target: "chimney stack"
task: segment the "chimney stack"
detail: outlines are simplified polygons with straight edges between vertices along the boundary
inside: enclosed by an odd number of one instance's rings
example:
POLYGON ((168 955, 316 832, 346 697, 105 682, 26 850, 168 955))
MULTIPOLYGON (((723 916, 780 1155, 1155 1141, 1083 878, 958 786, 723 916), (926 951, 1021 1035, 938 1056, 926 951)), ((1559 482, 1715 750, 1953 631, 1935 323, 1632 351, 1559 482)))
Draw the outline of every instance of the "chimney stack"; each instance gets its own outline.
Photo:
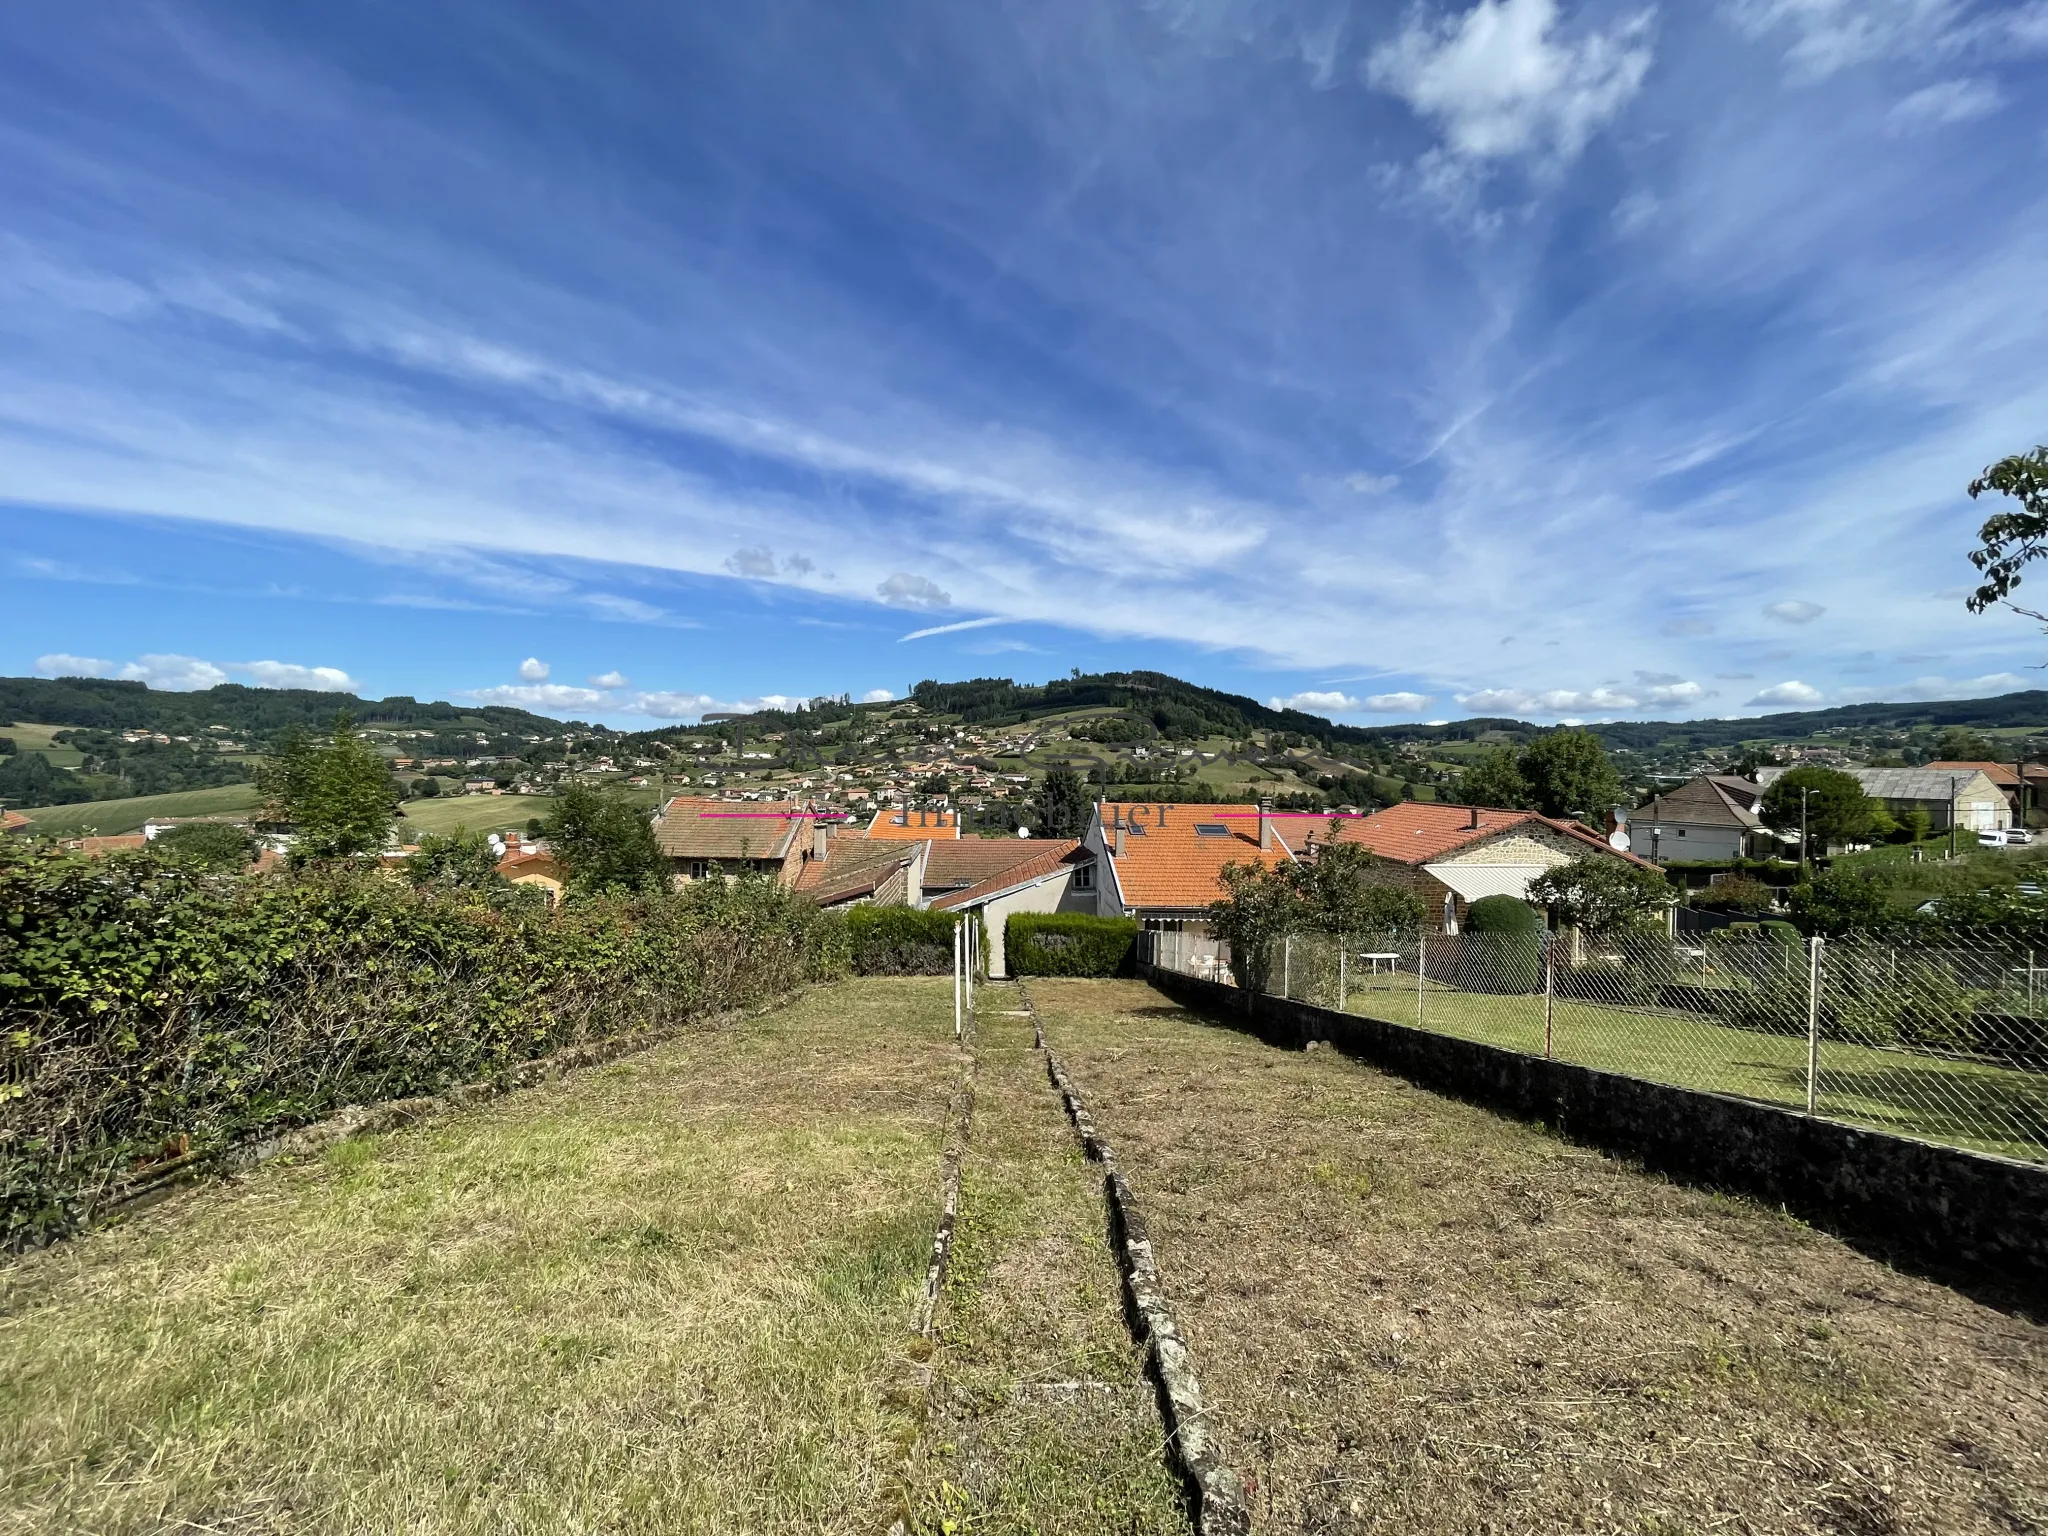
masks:
POLYGON ((1477 830, 1481 824, 1481 812, 1478 806, 1469 807, 1468 829, 1477 830))
POLYGON ((812 825, 811 856, 814 860, 821 861, 827 859, 829 830, 826 823, 821 819, 813 818, 812 825))
POLYGON ((1258 803, 1259 846, 1262 850, 1271 851, 1276 845, 1276 832, 1272 812, 1272 803, 1270 798, 1261 798, 1258 803))
POLYGON ((1121 807, 1113 810, 1114 848, 1114 857, 1123 858, 1126 848, 1126 824, 1121 807))

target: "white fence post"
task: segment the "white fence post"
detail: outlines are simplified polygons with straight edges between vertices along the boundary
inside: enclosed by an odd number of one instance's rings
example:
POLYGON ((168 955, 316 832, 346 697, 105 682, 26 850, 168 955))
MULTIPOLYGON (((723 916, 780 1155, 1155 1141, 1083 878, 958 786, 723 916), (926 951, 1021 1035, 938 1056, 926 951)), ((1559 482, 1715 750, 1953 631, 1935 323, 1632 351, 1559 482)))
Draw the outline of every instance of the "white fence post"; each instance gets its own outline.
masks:
POLYGON ((1417 1028, 1425 1027, 1425 1013, 1424 998, 1426 987, 1426 930, 1418 928, 1417 1003, 1417 1028))
POLYGON ((1338 1012, 1348 1011, 1347 972, 1348 946, 1348 937, 1339 935, 1339 963, 1338 1012))
POLYGON ((961 982, 961 967, 964 950, 962 939, 962 924, 956 923, 953 933, 953 1005, 956 1041, 963 1037, 963 1024, 961 982))
POLYGON ((1283 980, 1281 996, 1285 998, 1291 997, 1291 933, 1283 938, 1283 980))
POLYGON ((1546 934, 1544 945, 1544 1015, 1545 1059, 1553 1059, 1554 970, 1555 946, 1553 936, 1546 934))
POLYGON ((1808 1012, 1808 1043, 1806 1081, 1806 1113, 1811 1116, 1816 1112, 1818 1055, 1819 993, 1823 939, 1817 935, 1809 939, 1808 1012))

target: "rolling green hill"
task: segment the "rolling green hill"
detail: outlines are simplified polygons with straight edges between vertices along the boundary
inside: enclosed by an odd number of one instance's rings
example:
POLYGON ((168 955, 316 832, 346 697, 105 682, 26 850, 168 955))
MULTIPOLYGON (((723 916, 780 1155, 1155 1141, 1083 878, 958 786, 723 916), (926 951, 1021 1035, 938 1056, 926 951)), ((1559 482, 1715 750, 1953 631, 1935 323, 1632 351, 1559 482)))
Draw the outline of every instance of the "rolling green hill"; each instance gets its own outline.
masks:
POLYGON ((346 694, 305 690, 256 688, 230 683, 195 691, 154 690, 137 681, 72 677, 53 679, 0 677, 0 720, 28 720, 51 726, 89 727, 114 730, 147 728, 170 734, 189 734, 213 724, 256 735, 268 735, 294 725, 317 729, 331 724, 338 711, 349 711, 359 724, 462 728, 552 736, 592 727, 562 722, 506 706, 469 707, 398 696, 372 701, 346 694))
POLYGON ((141 830, 144 822, 155 817, 192 817, 253 810, 260 802, 260 795, 253 784, 237 784, 168 794, 86 802, 25 810, 37 834, 58 837, 127 835, 141 830))

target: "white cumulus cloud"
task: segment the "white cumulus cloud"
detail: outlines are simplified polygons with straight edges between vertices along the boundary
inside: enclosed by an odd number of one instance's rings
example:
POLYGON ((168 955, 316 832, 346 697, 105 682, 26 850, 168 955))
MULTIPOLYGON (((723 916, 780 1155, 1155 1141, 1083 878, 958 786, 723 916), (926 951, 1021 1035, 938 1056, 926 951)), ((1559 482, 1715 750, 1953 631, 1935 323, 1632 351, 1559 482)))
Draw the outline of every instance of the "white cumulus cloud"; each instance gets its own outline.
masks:
POLYGON ((1336 690, 1308 690, 1286 697, 1269 698, 1269 708, 1290 709, 1327 716, 1363 713, 1414 713, 1426 707, 1431 701, 1429 696, 1411 692, 1393 692, 1356 698, 1336 690))
POLYGON ((861 696, 861 703, 871 703, 892 702, 896 695, 889 689, 877 688, 868 691, 861 696))
POLYGON ((1762 610, 1765 616, 1787 623, 1802 625, 1811 622, 1826 613, 1824 605, 1804 600, 1785 600, 1766 605, 1762 610))
POLYGON ((551 671, 550 665, 534 657, 529 657, 519 665, 518 674, 524 680, 530 683, 543 683, 549 678, 551 671))
POLYGON ((926 577, 900 572, 892 575, 877 586, 877 595, 884 603, 894 607, 917 609, 933 609, 951 606, 951 595, 926 577))
POLYGON ((1538 691, 1519 688, 1492 688, 1455 696, 1460 705, 1479 714, 1520 714, 1573 715, 1635 711, 1647 708, 1691 707, 1710 695, 1699 683, 1670 674, 1637 672, 1634 685, 1608 684, 1585 690, 1557 689, 1538 691))
POLYGON ((1484 0, 1460 16, 1433 21, 1417 17, 1400 35, 1372 52, 1365 71, 1370 84, 1401 99, 1440 127, 1452 152, 1478 160, 1535 152, 1573 159, 1597 130, 1616 115, 1638 91, 1651 61, 1647 13, 1621 20, 1608 30, 1570 39, 1560 34, 1557 0, 1484 0))
POLYGON ((1879 687, 1860 686, 1841 690, 1840 696, 1844 702, 1872 701, 1930 701, 1984 697, 2036 688, 2041 682, 2012 672, 1998 672, 1971 678, 1958 679, 1939 675, 1922 675, 1906 683, 1879 687))
POLYGON ((167 691, 205 690, 239 677, 256 686, 334 692, 357 692, 362 685, 341 668, 302 665, 271 660, 220 663, 173 653, 149 653, 125 662, 53 652, 38 658, 34 670, 45 677, 73 676, 102 677, 143 682, 146 686, 167 691))
POLYGON ((473 690, 469 696, 484 704, 508 705, 543 712, 591 707, 612 702, 609 695, 598 690, 564 684, 533 683, 518 685, 504 685, 473 690))
POLYGON ((590 677, 588 681, 592 687, 608 690, 620 689, 626 687, 629 680, 620 671, 615 670, 590 677))
POLYGON ((1750 705, 1783 705, 1806 706, 1822 703, 1824 696, 1820 690, 1797 680, 1788 681, 1763 689, 1746 702, 1750 705))
POLYGON ((258 686, 329 692, 357 692, 362 685, 342 669, 324 666, 305 666, 271 660, 227 664, 227 671, 248 677, 258 686))
POLYGON ((42 677, 106 677, 116 670, 117 664, 106 659, 79 656, 66 653, 51 653, 39 657, 35 664, 35 672, 42 677))
POLYGON ((1343 485, 1352 491, 1366 495, 1377 495, 1386 493, 1398 487, 1401 479, 1396 474, 1376 475, 1365 472, 1355 472, 1343 477, 1343 485))

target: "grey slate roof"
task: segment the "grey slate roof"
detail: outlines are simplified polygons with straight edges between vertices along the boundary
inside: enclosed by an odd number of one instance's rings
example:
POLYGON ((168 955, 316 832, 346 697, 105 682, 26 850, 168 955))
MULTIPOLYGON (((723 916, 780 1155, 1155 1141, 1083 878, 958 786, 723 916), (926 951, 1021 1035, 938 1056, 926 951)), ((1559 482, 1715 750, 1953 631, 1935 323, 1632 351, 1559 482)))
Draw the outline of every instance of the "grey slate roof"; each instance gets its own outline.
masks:
MULTIPOLYGON (((1946 803, 1951 796, 2004 799, 2002 792, 1978 771, 1954 772, 1921 768, 1850 768, 1840 770, 1857 779, 1868 795, 1878 799, 1898 801, 1913 800, 1946 803)), ((1774 767, 1760 769, 1757 781, 1766 788, 1790 770, 1774 767)))
POLYGON ((1733 827, 1748 831, 1761 825, 1752 807, 1757 786, 1729 776, 1702 776, 1656 797, 1630 814, 1633 821, 1661 821, 1691 825, 1733 827))

